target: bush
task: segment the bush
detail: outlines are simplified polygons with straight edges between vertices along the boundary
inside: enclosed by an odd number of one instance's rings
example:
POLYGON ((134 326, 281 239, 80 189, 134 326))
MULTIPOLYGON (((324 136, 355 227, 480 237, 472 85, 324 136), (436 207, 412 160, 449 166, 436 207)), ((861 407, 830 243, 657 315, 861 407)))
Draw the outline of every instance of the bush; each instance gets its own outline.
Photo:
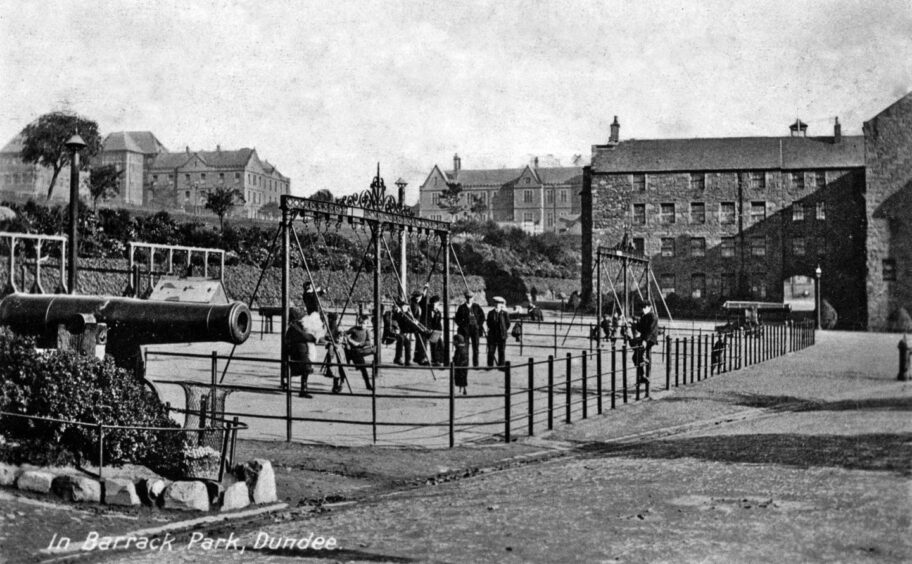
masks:
POLYGON ((888 318, 887 325, 888 330, 892 332, 912 332, 912 317, 903 306, 892 312, 888 318))
POLYGON ((827 300, 822 300, 821 305, 821 328, 829 330, 836 327, 838 320, 838 315, 835 309, 827 300))
MULTIPOLYGON (((157 397, 130 373, 116 366, 110 356, 102 360, 59 351, 35 352, 33 339, 14 335, 3 328, 0 332, 0 411, 4 411, 88 423, 103 423, 107 425, 133 425, 178 428, 168 415, 166 408, 157 397)), ((97 463, 97 431, 92 427, 5 417, 2 428, 7 438, 21 444, 18 453, 5 452, 5 457, 41 464, 66 452, 79 462, 97 463)), ((131 462, 145 464, 170 476, 180 459, 183 446, 183 433, 134 430, 106 430, 104 449, 105 465, 131 462)))

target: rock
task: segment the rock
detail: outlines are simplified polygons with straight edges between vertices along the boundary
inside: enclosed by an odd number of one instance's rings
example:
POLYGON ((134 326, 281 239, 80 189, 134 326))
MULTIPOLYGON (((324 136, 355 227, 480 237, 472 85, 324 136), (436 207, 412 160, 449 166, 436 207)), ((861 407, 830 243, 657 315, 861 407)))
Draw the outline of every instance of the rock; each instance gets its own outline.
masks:
POLYGON ((108 505, 129 506, 136 506, 140 504, 140 499, 135 486, 132 481, 121 479, 107 479, 104 484, 104 503, 108 505))
POLYGON ((100 502, 101 498, 101 485, 99 481, 87 477, 75 475, 60 475, 53 479, 52 484, 52 489, 55 494, 67 501, 80 502, 100 502))
POLYGON ((251 493, 251 498, 253 502, 258 504, 276 502, 277 496, 274 472, 270 461, 263 459, 254 459, 243 466, 241 472, 242 478, 246 483, 251 493))
POLYGON ((209 498, 210 504, 214 505, 218 505, 225 488, 221 483, 210 480, 207 480, 203 482, 206 486, 209 498))
POLYGON ((30 470, 22 473, 17 480, 17 488, 24 491, 28 491, 40 493, 49 493, 52 483, 54 479, 54 475, 48 472, 34 470, 30 470))
POLYGON ((136 489, 142 503, 152 506, 161 505, 161 497, 166 487, 165 481, 155 478, 146 478, 139 481, 136 489))
POLYGON ((0 463, 0 486, 13 486, 20 470, 15 466, 4 463, 0 463))
POLYGON ((225 489, 222 502, 221 511, 227 511, 247 507, 250 503, 250 494, 246 482, 237 482, 230 485, 225 489))
POLYGON ((196 481, 179 481, 173 483, 164 490, 163 496, 165 509, 176 509, 190 511, 209 511, 209 499, 207 487, 202 482, 196 481))

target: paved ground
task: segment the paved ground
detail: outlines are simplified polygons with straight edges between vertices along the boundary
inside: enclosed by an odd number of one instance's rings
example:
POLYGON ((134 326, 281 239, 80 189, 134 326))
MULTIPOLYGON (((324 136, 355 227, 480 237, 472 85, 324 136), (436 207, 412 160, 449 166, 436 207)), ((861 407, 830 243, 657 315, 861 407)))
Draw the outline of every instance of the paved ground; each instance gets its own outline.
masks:
MULTIPOLYGON (((486 472, 467 472, 459 479, 435 480, 433 484, 356 497, 351 505, 300 509, 274 521, 206 532, 216 536, 239 535, 238 550, 187 548, 188 536, 175 542, 175 551, 164 556, 147 552, 106 555, 120 562, 289 560, 386 562, 447 561, 792 562, 796 561, 903 562, 912 559, 910 508, 912 500, 912 384, 895 382, 895 335, 824 333, 814 349, 710 380, 567 427, 524 444, 560 456, 533 464, 503 463, 486 472), (339 549, 333 552, 281 548, 282 541, 311 535, 334 538, 339 549)), ((398 459, 411 455, 399 450, 398 459)))

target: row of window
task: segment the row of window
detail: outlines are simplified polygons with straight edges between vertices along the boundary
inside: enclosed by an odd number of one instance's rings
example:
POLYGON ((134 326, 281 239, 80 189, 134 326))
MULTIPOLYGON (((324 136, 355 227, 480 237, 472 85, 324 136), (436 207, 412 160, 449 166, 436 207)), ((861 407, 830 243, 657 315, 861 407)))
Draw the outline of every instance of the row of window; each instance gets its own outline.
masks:
MULTIPOLYGON (((826 209, 825 202, 819 200, 816 204, 796 202, 792 204, 792 221, 801 221, 805 219, 807 209, 807 215, 815 214, 816 220, 826 220, 826 209)), ((737 210, 735 202, 720 202, 719 207, 719 224, 735 224, 737 217, 737 210)), ((676 203, 660 203, 659 208, 658 224, 667 225, 677 223, 676 203)), ((692 202, 689 206, 689 224, 706 224, 706 204, 702 202, 692 202)), ((750 223, 757 223, 765 220, 767 207, 765 201, 755 201, 750 203, 749 214, 750 223)), ((639 225, 647 225, 646 203, 634 203, 632 207, 632 223, 639 225)))
MULTIPOLYGON (((812 172, 801 171, 781 172, 782 185, 803 191, 807 186, 806 175, 810 174, 817 189, 825 188, 827 181, 825 171, 820 170, 812 172)), ((763 171, 750 171, 748 172, 734 172, 735 180, 739 188, 748 188, 756 190, 764 190, 767 186, 767 175, 775 173, 763 171)), ((689 173, 689 187, 694 190, 705 190, 707 182, 708 173, 702 172, 689 173)), ((641 173, 631 175, 631 184, 633 191, 647 192, 649 185, 649 175, 641 173)))
MULTIPOLYGON (((722 298, 731 296, 735 293, 736 277, 734 273, 724 272, 713 279, 713 284, 719 286, 718 292, 722 298)), ((690 297, 695 298, 707 298, 707 274, 698 272, 690 274, 690 297)), ((665 273, 660 275, 659 282, 663 296, 670 294, 677 293, 677 275, 672 273, 665 273)), ((766 285, 764 273, 757 273, 753 278, 752 291, 763 298, 766 294, 766 285)))
POLYGON ((4 176, 4 184, 10 184, 31 183, 36 179, 37 175, 32 172, 27 172, 23 173, 18 173, 8 174, 4 176))
MULTIPOLYGON (((252 173, 247 173, 247 183, 253 186, 261 186, 271 191, 279 191, 281 186, 279 182, 275 180, 261 177, 252 173)), ((204 183, 207 179, 207 173, 202 172, 198 174, 198 179, 204 183)), ((241 172, 234 172, 234 180, 236 184, 240 182, 241 176, 241 172)), ((224 182, 225 178, 225 172, 219 172, 218 176, 219 182, 224 182)), ((184 178, 186 182, 192 181, 192 173, 185 173, 184 178)), ((153 183, 159 181, 159 174, 153 174, 152 179, 153 183)), ((172 181, 174 178, 174 174, 167 174, 167 180, 172 181)))
MULTIPOLYGON (((767 255, 768 242, 766 236, 755 236, 748 239, 750 255, 756 257, 763 257, 767 255)), ((705 257, 707 246, 706 239, 701 237, 690 237, 689 257, 705 257)), ((720 245, 720 257, 725 258, 734 258, 736 253, 736 237, 722 237, 720 245)), ((678 256, 676 249, 676 239, 671 237, 660 238, 661 246, 660 256, 670 258, 678 256)), ((796 256, 806 256, 808 252, 808 239, 804 237, 797 237, 790 239, 791 253, 796 256)), ((815 240, 815 249, 818 256, 826 255, 826 239, 818 236, 815 240)), ((645 238, 633 237, 633 244, 636 251, 640 254, 645 254, 645 238)))

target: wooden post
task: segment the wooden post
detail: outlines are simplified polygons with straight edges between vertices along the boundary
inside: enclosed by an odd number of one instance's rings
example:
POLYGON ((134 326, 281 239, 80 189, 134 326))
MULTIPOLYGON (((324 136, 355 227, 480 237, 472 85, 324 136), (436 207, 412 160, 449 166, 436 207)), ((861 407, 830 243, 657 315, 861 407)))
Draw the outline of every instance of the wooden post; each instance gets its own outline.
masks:
POLYGON ((571 374, 572 362, 571 353, 566 353, 566 368, 565 372, 566 388, 566 423, 571 423, 571 384, 572 386, 571 374))
POLYGON ((596 355, 596 375, 597 397, 597 412, 600 416, 603 411, 603 391, 602 368, 602 352, 601 347, 598 347, 596 355))
POLYGON ((528 358, 528 370, 528 434, 530 437, 534 435, 534 358, 528 358))
POLYGON ((548 360, 548 429, 553 430, 553 397, 554 359, 553 355, 549 355, 548 360))
POLYGON ((504 429, 505 443, 509 443, 511 439, 511 364, 509 360, 505 364, 504 391, 504 417, 505 427, 504 429))

